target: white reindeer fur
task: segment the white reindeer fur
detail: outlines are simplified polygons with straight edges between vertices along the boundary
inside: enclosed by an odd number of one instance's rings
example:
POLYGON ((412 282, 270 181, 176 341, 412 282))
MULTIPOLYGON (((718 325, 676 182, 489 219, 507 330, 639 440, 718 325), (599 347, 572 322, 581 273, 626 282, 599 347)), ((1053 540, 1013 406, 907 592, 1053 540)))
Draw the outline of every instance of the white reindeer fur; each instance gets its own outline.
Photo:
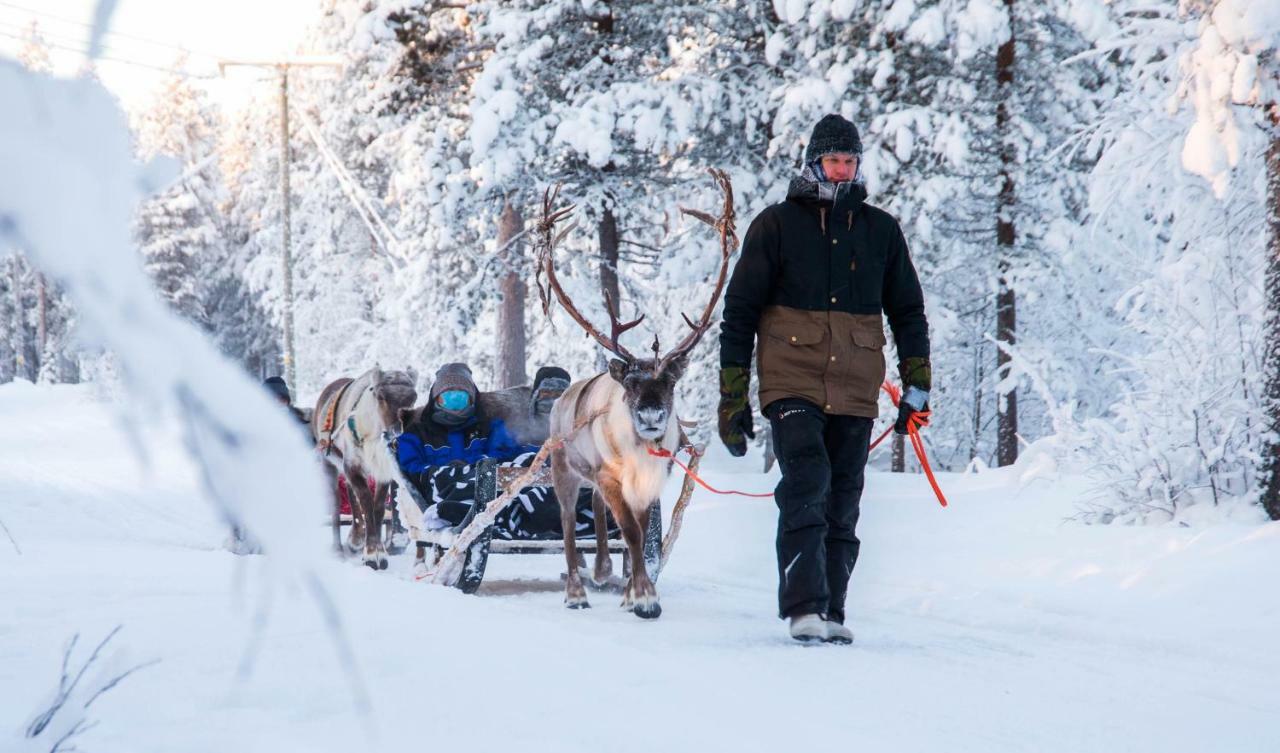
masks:
POLYGON ((658 498, 672 467, 669 459, 650 455, 647 449, 660 447, 674 453, 678 447, 679 429, 674 410, 668 417, 667 431, 658 443, 642 440, 635 432, 630 410, 624 401, 624 388, 607 374, 593 380, 575 382, 554 404, 550 418, 551 436, 566 436, 572 432, 577 420, 607 407, 608 411, 582 430, 566 443, 565 450, 569 467, 580 473, 588 467, 592 472, 582 477, 588 484, 595 485, 594 471, 604 467, 615 473, 621 482, 623 495, 628 506, 638 514, 646 509, 652 501, 658 498), (615 456, 609 440, 610 436, 621 455, 615 456), (587 390, 580 402, 578 396, 587 390))
MULTIPOLYGON (((397 480, 400 476, 397 461, 391 455, 381 435, 382 420, 378 412, 376 397, 372 393, 372 370, 359 377, 349 387, 343 401, 355 406, 354 415, 348 409, 344 413, 340 405, 334 420, 337 425, 333 443, 343 458, 360 459, 359 466, 372 477, 375 482, 382 484, 397 480), (357 445, 355 436, 351 431, 348 420, 353 415, 355 427, 362 444, 357 445)), ((339 462, 336 455, 330 455, 331 460, 339 462)))

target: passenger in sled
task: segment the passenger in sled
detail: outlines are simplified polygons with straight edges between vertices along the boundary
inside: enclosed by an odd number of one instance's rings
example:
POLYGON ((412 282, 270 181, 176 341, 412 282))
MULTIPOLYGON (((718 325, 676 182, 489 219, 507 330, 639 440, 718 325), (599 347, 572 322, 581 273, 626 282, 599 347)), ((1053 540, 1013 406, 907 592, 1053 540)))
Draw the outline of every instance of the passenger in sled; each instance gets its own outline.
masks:
MULTIPOLYGON (((504 466, 527 467, 547 437, 551 405, 570 384, 569 374, 559 367, 542 367, 530 386, 485 393, 479 392, 467 364, 451 363, 440 368, 431 387, 428 400, 398 440, 398 461, 405 478, 416 487, 425 503, 424 524, 430 531, 459 525, 470 511, 475 499, 475 463, 490 457, 504 466)), ((510 540, 561 539, 560 507, 552 488, 537 486, 523 489, 515 500, 495 519, 493 537, 510 540)), ((590 490, 579 494, 575 527, 579 536, 595 535, 590 490)))

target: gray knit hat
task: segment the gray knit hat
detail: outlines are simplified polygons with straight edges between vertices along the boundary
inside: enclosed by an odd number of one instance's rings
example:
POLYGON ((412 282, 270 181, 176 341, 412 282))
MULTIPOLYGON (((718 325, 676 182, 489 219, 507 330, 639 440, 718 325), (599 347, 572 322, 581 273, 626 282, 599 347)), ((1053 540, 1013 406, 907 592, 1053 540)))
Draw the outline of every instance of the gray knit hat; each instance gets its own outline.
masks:
POLYGON ((437 372, 429 393, 429 397, 432 401, 443 392, 451 390, 463 390, 469 393, 474 402, 477 392, 477 388, 470 369, 466 364, 456 362, 443 365, 437 372))
POLYGON ((838 114, 830 114, 823 117, 815 126, 805 151, 804 162, 809 164, 827 154, 840 152, 858 155, 862 154, 862 143, 855 125, 838 114))

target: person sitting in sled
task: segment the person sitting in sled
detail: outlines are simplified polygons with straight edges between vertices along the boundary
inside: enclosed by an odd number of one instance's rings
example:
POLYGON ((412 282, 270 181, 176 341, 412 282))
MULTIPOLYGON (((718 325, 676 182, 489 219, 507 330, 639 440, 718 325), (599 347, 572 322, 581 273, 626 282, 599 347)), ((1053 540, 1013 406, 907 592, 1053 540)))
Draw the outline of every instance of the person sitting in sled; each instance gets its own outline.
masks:
MULTIPOLYGON (((568 372, 554 367, 541 370, 532 388, 524 400, 492 399, 496 393, 479 393, 469 368, 463 363, 450 363, 440 368, 429 393, 429 400, 398 440, 397 454, 401 470, 429 506, 424 511, 425 524, 438 528, 460 524, 470 510, 475 498, 474 463, 489 457, 509 466, 529 466, 546 436, 546 417, 551 404, 568 383, 568 372), (540 413, 542 429, 537 428, 540 413)), ((530 486, 495 521, 495 533, 504 538, 539 538, 559 534, 559 505, 550 489, 530 486)), ((589 519, 590 495, 585 498, 589 519)))

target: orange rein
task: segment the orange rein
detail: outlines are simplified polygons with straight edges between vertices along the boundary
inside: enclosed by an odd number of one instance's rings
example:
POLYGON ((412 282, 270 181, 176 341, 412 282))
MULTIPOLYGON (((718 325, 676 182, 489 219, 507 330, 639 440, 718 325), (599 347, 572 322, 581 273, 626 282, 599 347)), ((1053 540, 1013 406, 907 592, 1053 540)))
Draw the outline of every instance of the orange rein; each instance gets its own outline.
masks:
MULTIPOLYGON (((927 458, 922 439, 919 434, 919 429, 929 425, 930 411, 914 412, 908 422, 908 435, 924 472, 942 507, 948 507, 946 499, 937 482, 927 458)), ((720 490, 711 486, 694 473, 669 450, 649 448, 648 452, 651 456, 669 458, 697 483, 712 493, 723 495, 735 495, 756 498, 766 498, 773 497, 773 493, 749 493, 733 490, 720 490)), ((886 380, 882 385, 882 389, 889 395, 895 407, 899 405, 901 397, 901 390, 886 380)), ((892 424, 870 445, 869 452, 875 449, 893 430, 892 424)), ((688 450, 692 456, 696 451, 690 445, 680 449, 688 450)))

